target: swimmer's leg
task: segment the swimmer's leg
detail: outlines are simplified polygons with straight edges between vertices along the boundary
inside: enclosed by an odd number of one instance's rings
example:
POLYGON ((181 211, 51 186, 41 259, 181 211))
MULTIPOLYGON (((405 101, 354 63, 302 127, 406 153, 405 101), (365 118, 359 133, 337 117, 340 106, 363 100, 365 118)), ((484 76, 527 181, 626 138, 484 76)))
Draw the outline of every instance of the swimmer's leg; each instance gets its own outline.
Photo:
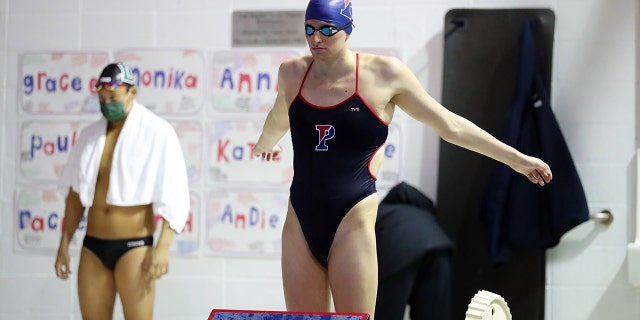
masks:
POLYGON ((113 314, 116 296, 116 290, 113 271, 106 268, 100 259, 91 251, 83 246, 81 251, 78 272, 78 292, 80 308, 83 319, 94 320, 112 320, 113 314))
POLYGON ((282 235, 282 273, 284 293, 287 311, 321 312, 326 312, 330 311, 330 298, 327 274, 327 268, 323 265, 313 256, 308 247, 298 220, 294 211, 290 203, 289 203, 287 215, 283 228, 282 235))
POLYGON ((122 305, 125 319, 132 319, 149 320, 153 319, 153 314, 155 294, 155 280, 149 276, 148 270, 143 270, 143 262, 146 256, 152 248, 151 246, 141 246, 130 250, 122 256, 116 264, 115 273, 116 284, 122 305))
POLYGON ((328 265, 330 283, 336 312, 360 312, 369 314, 372 320, 374 316, 378 282, 378 271, 375 232, 375 222, 377 217, 378 199, 377 194, 373 194, 364 199, 351 209, 343 219, 337 231, 329 254, 328 265))

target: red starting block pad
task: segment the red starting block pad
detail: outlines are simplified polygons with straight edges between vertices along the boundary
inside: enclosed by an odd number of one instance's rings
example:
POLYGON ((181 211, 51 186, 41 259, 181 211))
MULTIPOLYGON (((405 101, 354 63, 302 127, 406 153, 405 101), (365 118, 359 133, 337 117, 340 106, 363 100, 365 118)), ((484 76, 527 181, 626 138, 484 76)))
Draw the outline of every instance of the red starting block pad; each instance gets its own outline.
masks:
POLYGON ((208 319, 209 320, 369 320, 369 315, 365 313, 314 313, 296 312, 274 311, 237 310, 213 309, 208 319))

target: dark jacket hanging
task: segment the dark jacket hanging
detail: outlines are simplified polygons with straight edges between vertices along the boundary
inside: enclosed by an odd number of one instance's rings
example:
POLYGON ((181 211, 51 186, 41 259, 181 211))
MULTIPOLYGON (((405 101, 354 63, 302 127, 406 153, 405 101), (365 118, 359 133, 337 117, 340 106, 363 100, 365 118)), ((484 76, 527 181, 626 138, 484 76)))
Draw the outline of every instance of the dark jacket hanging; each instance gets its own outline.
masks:
POLYGON ((553 173, 553 180, 543 187, 533 184, 524 176, 514 171, 506 165, 499 163, 492 172, 486 189, 481 212, 481 219, 488 225, 490 260, 497 265, 508 262, 513 248, 546 249, 557 245, 564 234, 574 227, 589 219, 589 210, 582 185, 568 148, 550 105, 549 97, 536 62, 536 53, 534 33, 538 20, 530 20, 523 24, 520 37, 520 58, 516 90, 504 126, 501 140, 507 144, 526 154, 540 158, 550 166, 553 173))

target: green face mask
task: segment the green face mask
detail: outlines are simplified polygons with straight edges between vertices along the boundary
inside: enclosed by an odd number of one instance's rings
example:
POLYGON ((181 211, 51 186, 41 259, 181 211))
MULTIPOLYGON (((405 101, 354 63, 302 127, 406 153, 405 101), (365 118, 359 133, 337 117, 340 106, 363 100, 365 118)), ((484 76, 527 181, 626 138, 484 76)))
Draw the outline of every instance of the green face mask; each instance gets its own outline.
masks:
POLYGON ((124 111, 124 102, 101 102, 100 104, 102 113, 108 121, 112 122, 116 122, 124 118, 127 115, 124 111))
MULTIPOLYGON (((116 122, 122 120, 126 115, 124 108, 124 102, 115 101, 113 102, 100 102, 101 111, 107 120, 111 122, 116 122)), ((128 93, 127 96, 128 98, 128 93)))

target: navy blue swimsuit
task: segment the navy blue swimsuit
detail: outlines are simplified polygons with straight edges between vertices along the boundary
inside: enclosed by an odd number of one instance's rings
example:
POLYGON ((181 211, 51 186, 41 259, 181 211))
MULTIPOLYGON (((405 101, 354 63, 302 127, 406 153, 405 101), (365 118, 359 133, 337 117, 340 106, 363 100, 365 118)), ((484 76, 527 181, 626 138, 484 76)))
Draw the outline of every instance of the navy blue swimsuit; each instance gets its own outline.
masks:
POLYGON ((385 143, 388 133, 388 125, 371 109, 360 95, 358 88, 358 76, 359 56, 356 60, 356 92, 344 101, 333 106, 322 107, 311 104, 302 97, 301 91, 313 62, 309 66, 296 97, 289 108, 290 127, 294 154, 293 166, 294 174, 290 192, 290 199, 311 252, 321 262, 326 264, 329 251, 339 224, 351 208, 368 196, 376 192, 375 177, 370 171, 370 163, 374 155, 385 143))

